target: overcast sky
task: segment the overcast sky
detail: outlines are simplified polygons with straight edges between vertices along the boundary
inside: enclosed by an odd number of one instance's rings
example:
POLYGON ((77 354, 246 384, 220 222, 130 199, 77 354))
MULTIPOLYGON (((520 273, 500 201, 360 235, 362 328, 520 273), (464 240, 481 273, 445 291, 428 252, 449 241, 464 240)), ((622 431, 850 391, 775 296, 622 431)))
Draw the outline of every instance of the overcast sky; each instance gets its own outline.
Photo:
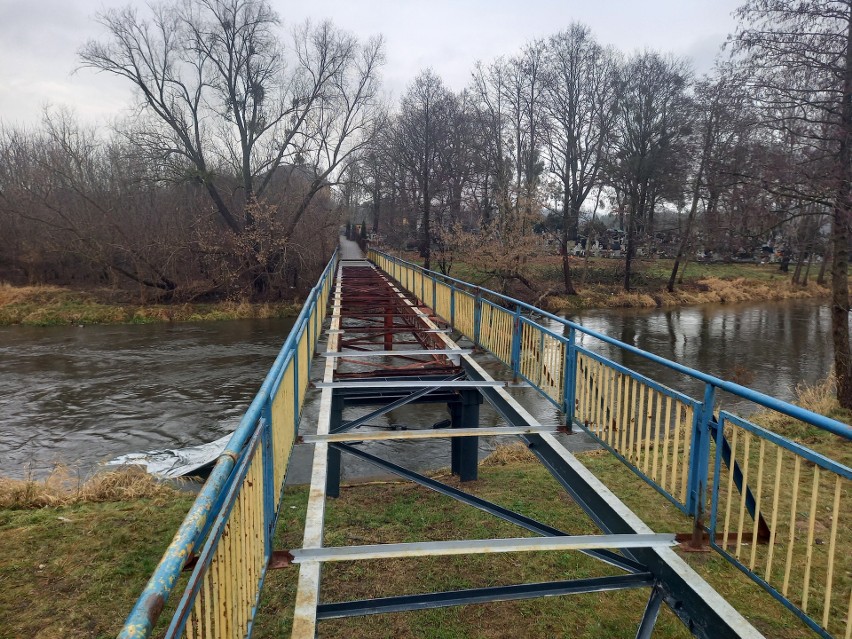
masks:
MULTIPOLYGON (((489 61, 500 55, 514 53, 527 41, 552 34, 576 20, 588 24, 601 42, 614 45, 626 53, 647 47, 691 57, 698 73, 709 70, 719 47, 735 26, 731 14, 742 0, 496 0, 304 0, 300 2, 270 0, 286 26, 306 20, 332 18, 336 25, 363 37, 380 33, 386 38, 387 65, 384 71, 385 87, 397 98, 420 69, 432 66, 453 90, 466 86, 475 60, 489 61)), ((71 106, 83 120, 106 124, 125 109, 133 96, 128 82, 86 69, 75 72, 78 48, 89 38, 104 37, 103 29, 95 22, 95 15, 104 8, 127 5, 129 0, 0 0, 0 120, 7 124, 35 124, 46 104, 71 106)))

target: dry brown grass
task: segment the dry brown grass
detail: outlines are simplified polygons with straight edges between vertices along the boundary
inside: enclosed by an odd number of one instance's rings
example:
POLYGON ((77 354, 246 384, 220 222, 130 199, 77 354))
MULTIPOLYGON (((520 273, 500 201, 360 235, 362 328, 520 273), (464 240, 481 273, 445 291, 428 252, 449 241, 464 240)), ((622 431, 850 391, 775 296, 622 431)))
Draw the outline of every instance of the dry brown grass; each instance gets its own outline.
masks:
POLYGON ((284 302, 256 304, 243 300, 226 300, 214 303, 202 303, 144 304, 132 303, 124 296, 123 303, 116 299, 115 292, 104 289, 89 291, 81 291, 53 286, 34 286, 18 287, 0 282, 0 325, 17 324, 43 326, 77 324, 105 324, 228 320, 239 319, 270 319, 296 316, 300 309, 300 304, 284 302))
POLYGON ((487 467, 504 466, 511 464, 536 462, 537 458, 524 444, 518 442, 511 444, 497 446, 479 465, 487 467))
POLYGON ((819 414, 828 415, 837 409, 839 405, 836 397, 837 389, 837 380, 833 370, 827 378, 813 385, 801 383, 797 386, 796 392, 799 405, 819 414))
POLYGON ((581 289, 578 296, 572 297, 556 295, 548 297, 545 301, 546 309, 557 313, 579 308, 664 308, 706 304, 731 304, 749 302, 820 298, 829 296, 828 288, 810 284, 806 287, 796 286, 785 279, 771 282, 740 277, 734 278, 707 277, 683 286, 679 286, 672 294, 663 288, 641 292, 625 292, 617 285, 590 285, 581 289))
POLYGON ((59 287, 43 285, 27 286, 14 286, 5 282, 0 282, 0 306, 39 299, 61 293, 63 289, 59 287))
POLYGON ((100 472, 87 479, 82 479, 66 467, 60 467, 43 480, 22 480, 6 478, 0 478, 0 509, 27 509, 64 506, 75 504, 133 500, 142 498, 173 497, 177 491, 171 486, 160 482, 140 468, 131 466, 115 470, 100 472))
MULTIPOLYGON (((848 465, 852 465, 852 443, 815 427, 777 412, 766 410, 751 416, 750 421, 805 445, 820 453, 828 456, 848 465)), ((796 391, 797 398, 794 403, 806 409, 848 424, 852 424, 852 411, 841 408, 836 397, 837 383, 833 371, 828 377, 812 385, 798 384, 796 391)))

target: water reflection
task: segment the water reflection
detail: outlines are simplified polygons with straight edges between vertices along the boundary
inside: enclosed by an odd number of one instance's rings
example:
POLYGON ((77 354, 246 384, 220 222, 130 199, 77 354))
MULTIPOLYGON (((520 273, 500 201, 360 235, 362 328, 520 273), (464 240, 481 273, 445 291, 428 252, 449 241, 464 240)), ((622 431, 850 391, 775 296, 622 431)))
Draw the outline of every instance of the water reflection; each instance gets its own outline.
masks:
MULTIPOLYGON (((756 305, 706 306, 668 310, 604 312, 592 311, 571 318, 594 330, 619 337, 621 341, 715 376, 745 384, 757 390, 788 401, 794 399, 796 385, 802 382, 813 383, 825 377, 832 366, 830 330, 830 314, 828 306, 810 301, 789 301, 756 305)), ((701 399, 701 385, 661 366, 584 336, 579 343, 665 384, 701 399)), ((724 399, 726 408, 748 413, 755 407, 732 396, 724 399)))

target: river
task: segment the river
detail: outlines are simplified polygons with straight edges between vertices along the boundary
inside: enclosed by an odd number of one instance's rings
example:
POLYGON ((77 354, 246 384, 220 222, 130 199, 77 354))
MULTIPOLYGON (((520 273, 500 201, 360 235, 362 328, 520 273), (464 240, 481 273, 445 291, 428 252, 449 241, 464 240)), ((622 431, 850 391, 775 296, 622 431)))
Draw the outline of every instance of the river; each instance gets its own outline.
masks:
MULTIPOLYGON (((85 474, 99 463, 124 453, 196 445, 220 437, 234 429, 291 327, 289 320, 245 320, 205 323, 34 328, 30 327, 0 327, 0 446, 3 475, 20 478, 44 476, 59 462, 85 474)), ((806 301, 639 311, 591 311, 572 317, 592 329, 714 375, 741 380, 756 389, 789 401, 799 382, 813 383, 827 375, 831 365, 830 315, 827 305, 806 301)), ((407 460, 413 467, 425 469, 448 465, 448 444, 444 441, 426 444, 400 442, 371 444, 368 450, 407 460)), ((448 416, 441 406, 421 405, 400 410, 375 423, 386 426, 431 424, 448 416)), ((658 366, 632 358, 626 363, 666 384, 700 397, 700 388, 658 366)), ((512 391, 542 423, 555 424, 559 414, 530 388, 512 391)), ((308 461, 301 454, 295 461, 293 479, 304 481, 308 461)), ((581 343, 621 361, 614 350, 586 338, 581 343)), ((370 477, 369 470, 349 463, 344 477, 370 477)), ((577 450, 589 445, 583 435, 565 436, 568 446, 577 450)), ((497 415, 483 406, 482 424, 498 424, 497 415)), ((754 408, 728 400, 725 406, 746 414, 754 408)), ((306 416, 308 433, 317 406, 308 404, 306 416)), ((500 366, 489 357, 482 357, 487 368, 497 374, 500 366)), ((483 437, 482 455, 496 443, 483 437)))

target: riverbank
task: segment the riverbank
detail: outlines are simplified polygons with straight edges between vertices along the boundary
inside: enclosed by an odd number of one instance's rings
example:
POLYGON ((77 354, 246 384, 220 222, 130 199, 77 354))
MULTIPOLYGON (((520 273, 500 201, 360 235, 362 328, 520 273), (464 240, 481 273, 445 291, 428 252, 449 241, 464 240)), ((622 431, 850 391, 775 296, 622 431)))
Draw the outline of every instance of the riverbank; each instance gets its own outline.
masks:
POLYGON ((110 294, 95 291, 89 292, 54 286, 34 286, 16 287, 0 282, 0 326, 11 325, 48 326, 106 324, 144 324, 160 322, 181 322, 247 319, 271 319, 297 316, 301 308, 301 304, 289 302, 255 304, 243 301, 227 301, 207 303, 141 304, 112 299, 110 294))
MULTIPOLYGON (((682 280, 671 294, 666 288, 673 263, 672 259, 639 259, 635 261, 631 293, 623 290, 624 263, 622 259, 600 258, 570 258, 573 282, 577 295, 564 295, 561 257, 550 255, 529 258, 522 266, 523 281, 519 278, 508 278, 507 294, 555 313, 561 314, 601 308, 670 308, 709 304, 725 304, 803 299, 827 299, 831 293, 828 284, 821 286, 816 283, 820 265, 812 265, 806 285, 792 284, 792 272, 781 272, 777 263, 757 264, 743 263, 693 262, 686 264, 682 280)), ((449 275, 494 290, 500 290, 500 280, 489 269, 473 263, 454 261, 449 275)), ((402 258, 420 264, 416 253, 408 252, 402 258)))
POLYGON ((805 286, 791 284, 789 277, 764 280, 747 276, 733 277, 706 276, 692 278, 676 288, 675 292, 669 292, 664 285, 638 287, 636 291, 626 292, 619 286, 597 284, 580 290, 576 296, 550 295, 543 301, 544 308, 552 312, 562 314, 584 310, 606 308, 671 308, 707 304, 724 304, 778 301, 796 299, 827 299, 831 293, 828 288, 811 283, 805 286))
MULTIPOLYGON (((637 260, 634 290, 627 294, 622 288, 623 264, 621 260, 598 258, 572 258, 574 282, 579 294, 572 296, 561 294, 561 263, 558 255, 533 258, 524 268, 525 278, 532 288, 512 279, 508 286, 508 294, 557 314, 602 308, 671 308, 713 303, 722 304, 800 299, 827 299, 830 293, 828 287, 815 284, 817 267, 813 268, 807 285, 792 284, 790 273, 781 273, 776 264, 689 263, 682 282, 672 294, 665 289, 673 261, 664 259, 637 260)), ((0 282, 0 325, 28 325, 35 326, 113 324, 143 324, 161 322, 209 321, 244 319, 268 319, 296 317, 301 307, 298 303, 281 302, 260 304, 229 300, 211 303, 140 304, 115 299, 113 291, 84 291, 54 286, 32 286, 16 287, 0 282)), ((450 272, 453 277, 494 289, 500 288, 497 279, 479 266, 457 261, 450 272)), ((416 262, 416 254, 406 254, 405 258, 416 262)))

